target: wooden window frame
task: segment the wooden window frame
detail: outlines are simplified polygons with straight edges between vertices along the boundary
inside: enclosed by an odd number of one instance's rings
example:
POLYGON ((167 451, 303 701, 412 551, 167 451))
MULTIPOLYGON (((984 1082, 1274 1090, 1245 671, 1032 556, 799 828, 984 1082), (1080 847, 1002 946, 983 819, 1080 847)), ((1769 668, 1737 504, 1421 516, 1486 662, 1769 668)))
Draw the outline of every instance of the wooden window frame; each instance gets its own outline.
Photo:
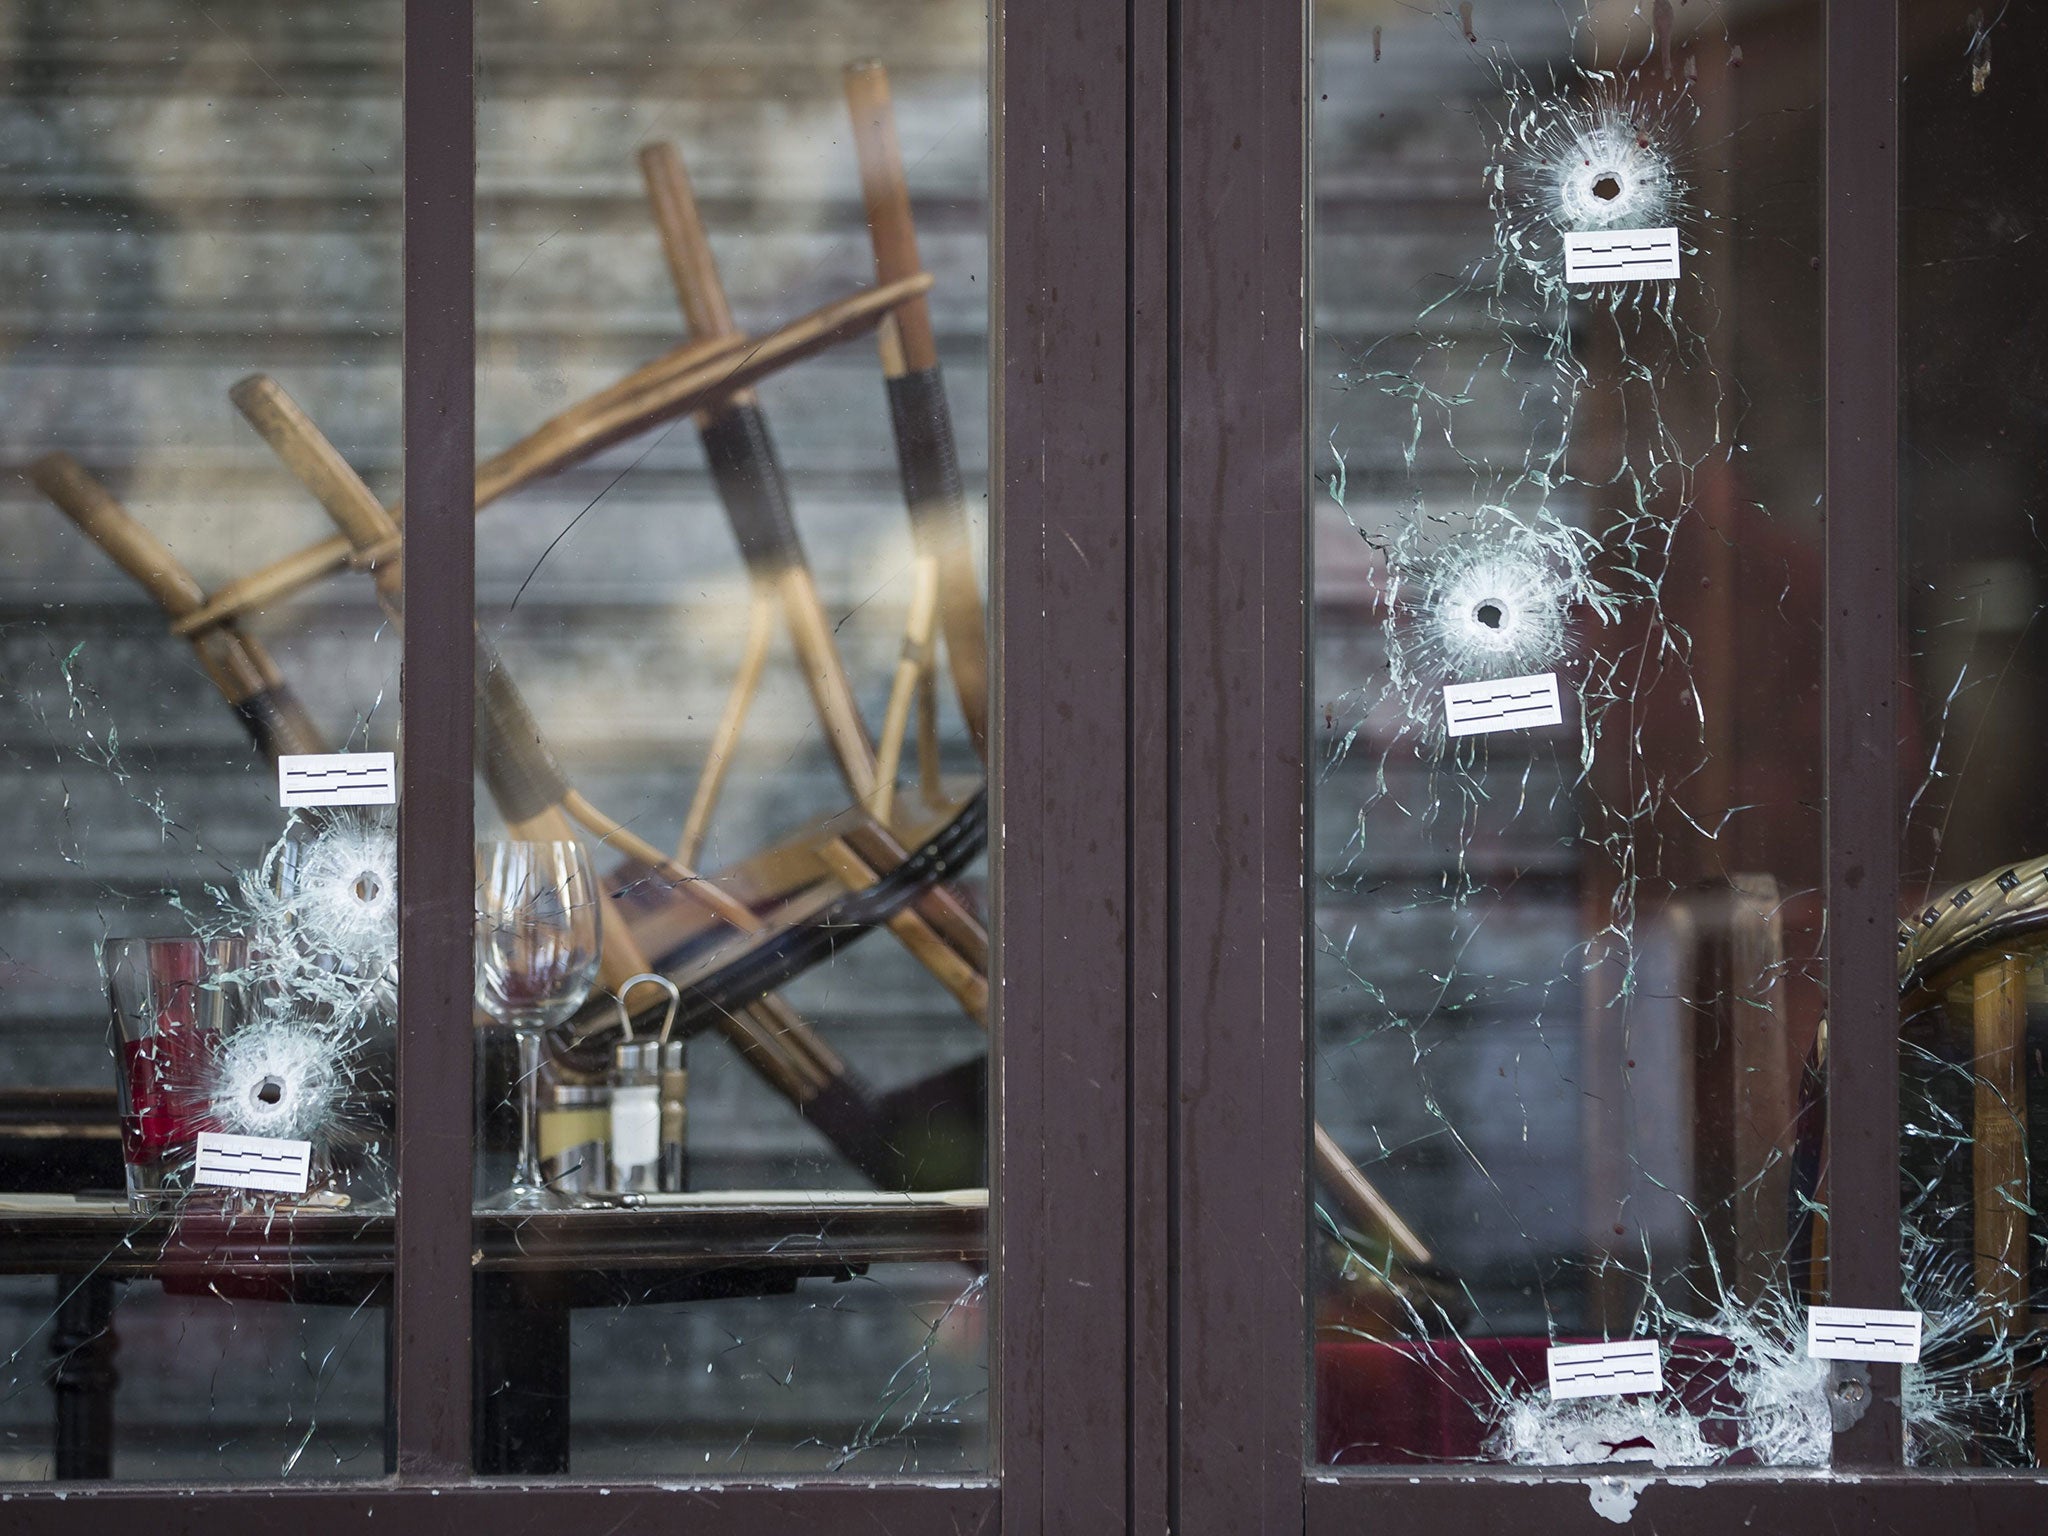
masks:
MULTIPOLYGON (((1308 6, 1298 0, 1010 0, 992 11, 994 624, 998 711, 992 762, 995 997, 993 1472, 983 1479, 520 1482, 470 1474, 469 1119, 471 1031, 439 1025, 468 1010, 470 946, 446 914, 469 904, 474 326, 474 72, 467 0, 407 0, 405 52, 405 537, 415 587, 404 644, 404 796, 438 814, 404 818, 399 1215, 391 1394, 397 1472, 378 1483, 193 1488, 73 1484, 0 1491, 8 1528, 32 1536, 99 1529, 113 1505, 154 1529, 232 1536, 276 1527, 432 1536, 477 1516, 545 1530, 744 1532, 862 1527, 898 1532, 1432 1533, 1458 1523, 1605 1533, 1582 1475, 1497 1469, 1338 1471, 1308 1466, 1306 932, 1308 565, 1308 6)), ((1855 637, 1898 630, 1897 39, 1861 0, 1830 0, 1826 28, 1827 506, 1825 561, 1830 613, 1858 616, 1827 633, 1827 885, 1834 1294, 1847 1305, 1895 1305, 1899 1294, 1893 919, 1899 885, 1893 655, 1855 637)), ((2017 1527, 2048 1512, 2048 1483, 2031 1474, 1912 1472, 1900 1466, 1895 1367, 1875 1370, 1877 1407, 1838 1440, 1834 1473, 1731 1472, 1644 1488, 1634 1519, 1661 1531, 2017 1527)))
MULTIPOLYGON (((1175 757, 1168 767, 1171 888, 1171 1164, 1165 1184, 1175 1282, 1170 1499, 1176 1536, 1290 1532, 1433 1536, 1449 1528, 1611 1532, 1589 1498, 1591 1474, 1500 1467, 1341 1469, 1308 1466, 1306 933, 1308 568, 1307 345, 1313 325, 1308 274, 1309 7, 1178 0, 1171 6, 1170 343, 1174 356, 1168 543, 1175 757)), ((1901 828, 1895 766, 1898 652, 1866 637, 1899 633, 1898 44, 1893 6, 1833 0, 1825 3, 1825 508, 1826 599, 1826 868, 1832 1296, 1843 1306, 1900 1305, 1897 1004, 1894 979, 1901 828)), ((1922 1471, 1903 1467, 1896 1366, 1869 1367, 1872 1408, 1836 1439, 1832 1471, 1736 1470, 1645 1482, 1629 1523, 1661 1532, 2029 1529, 2048 1515, 2048 1480, 2033 1472, 1922 1471)))
POLYGON ((409 620, 403 638, 401 805, 433 812, 401 816, 398 1197, 388 1413, 396 1471, 375 1482, 237 1485, 53 1484, 0 1488, 0 1524, 22 1536, 102 1530, 111 1519, 162 1532, 378 1531, 431 1536, 486 1520, 516 1529, 757 1533, 853 1527, 906 1533, 1057 1529, 1100 1531, 1121 1522, 1128 1481, 1127 1298, 1130 946, 1118 919, 1128 902, 1127 517, 1129 303, 1127 249, 1129 17, 1115 5, 1063 0, 999 7, 991 16, 993 484, 997 694, 991 851, 997 984, 990 1252, 995 1275, 990 1474, 972 1478, 482 1479, 471 1473, 471 978, 475 389, 475 64, 470 0, 405 0, 403 59, 404 219, 403 459, 409 620))

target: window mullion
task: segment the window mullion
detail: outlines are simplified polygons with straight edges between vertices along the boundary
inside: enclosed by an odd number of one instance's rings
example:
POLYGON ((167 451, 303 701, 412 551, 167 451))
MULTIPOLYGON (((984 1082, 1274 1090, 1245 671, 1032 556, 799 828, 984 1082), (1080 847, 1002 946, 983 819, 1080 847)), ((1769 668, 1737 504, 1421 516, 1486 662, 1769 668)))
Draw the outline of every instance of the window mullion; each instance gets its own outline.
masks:
MULTIPOLYGON (((1826 623, 1828 1098, 1828 1300, 1839 1307, 1896 1308, 1900 1303, 1899 1080, 1895 937, 1900 881, 1896 700, 1898 688, 1898 277, 1897 32, 1889 9, 1875 26, 1869 6, 1835 0, 1826 8, 1826 623)), ((1855 1420, 1835 1438, 1836 1465, 1896 1466, 1901 1454, 1897 1365, 1838 1366, 1834 1392, 1855 1420)))
POLYGON ((474 483, 474 159, 472 9, 467 0, 406 0, 404 37, 403 456, 407 606, 401 707, 400 936, 397 1133, 399 1179, 390 1347, 397 1464, 401 1480, 438 1482, 468 1476, 471 1444, 472 938, 473 891, 474 483))

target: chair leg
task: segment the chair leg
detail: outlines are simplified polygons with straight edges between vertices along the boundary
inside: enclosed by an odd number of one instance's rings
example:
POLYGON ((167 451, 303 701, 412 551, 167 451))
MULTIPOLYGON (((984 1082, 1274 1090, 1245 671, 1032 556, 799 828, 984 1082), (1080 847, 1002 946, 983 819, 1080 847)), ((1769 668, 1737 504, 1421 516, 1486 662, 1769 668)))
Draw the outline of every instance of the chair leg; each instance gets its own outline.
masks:
POLYGON ((2008 1336, 2027 1327, 2029 1257, 2026 1213, 2028 1201, 2024 1058, 2026 1022, 2025 960, 2001 955, 1973 976, 1974 1096, 1972 1131, 1976 1287, 1985 1307, 1985 1320, 1993 1332, 2008 1336))
POLYGON ((481 1276, 476 1290, 474 1317, 474 1464, 479 1475, 559 1476, 570 1471, 570 1307, 554 1277, 481 1276))
POLYGON ((50 1347, 53 1358, 50 1380, 54 1403, 54 1477, 59 1480, 104 1480, 112 1475, 114 1392, 119 1379, 112 1360, 118 1344, 112 1326, 115 1282, 102 1276, 59 1275, 56 1279, 58 1300, 50 1347))

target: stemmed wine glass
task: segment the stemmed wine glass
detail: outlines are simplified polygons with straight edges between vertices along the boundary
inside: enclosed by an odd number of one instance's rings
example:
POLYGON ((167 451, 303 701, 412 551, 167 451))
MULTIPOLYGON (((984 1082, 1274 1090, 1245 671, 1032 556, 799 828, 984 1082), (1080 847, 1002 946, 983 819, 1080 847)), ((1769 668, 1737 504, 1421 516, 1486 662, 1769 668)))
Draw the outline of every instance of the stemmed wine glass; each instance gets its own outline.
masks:
POLYGON ((546 1187, 539 1165, 539 1076, 542 1034, 571 1016, 586 998, 599 971, 600 913, 597 882, 582 846, 574 841, 505 841, 478 844, 475 998, 479 1008, 495 1022, 513 1030, 518 1043, 521 1128, 519 1160, 512 1185, 499 1203, 502 1208, 545 1208, 574 1203, 570 1196, 546 1187))

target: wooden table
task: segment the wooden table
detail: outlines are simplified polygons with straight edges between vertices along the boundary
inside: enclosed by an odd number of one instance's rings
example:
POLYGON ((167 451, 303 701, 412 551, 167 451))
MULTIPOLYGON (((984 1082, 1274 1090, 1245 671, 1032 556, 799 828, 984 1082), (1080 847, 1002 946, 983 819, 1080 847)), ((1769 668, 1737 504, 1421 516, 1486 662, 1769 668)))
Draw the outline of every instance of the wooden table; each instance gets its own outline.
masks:
MULTIPOLYGON (((567 1471, 569 1432, 569 1315, 574 1309, 659 1304, 790 1291, 803 1278, 848 1278, 880 1263, 986 1262, 987 1192, 966 1190, 940 1193, 741 1191, 651 1197, 640 1207, 474 1213, 476 1459, 480 1474, 547 1474, 567 1471)), ((56 1195, 0 1195, 0 1274, 59 1276, 59 1302, 53 1342, 59 1476, 106 1476, 111 1468, 114 1285, 155 1280, 172 1292, 343 1306, 378 1305, 389 1296, 395 1217, 390 1207, 339 1211, 279 1208, 228 1213, 198 1207, 146 1215, 130 1212, 124 1200, 56 1195)))

